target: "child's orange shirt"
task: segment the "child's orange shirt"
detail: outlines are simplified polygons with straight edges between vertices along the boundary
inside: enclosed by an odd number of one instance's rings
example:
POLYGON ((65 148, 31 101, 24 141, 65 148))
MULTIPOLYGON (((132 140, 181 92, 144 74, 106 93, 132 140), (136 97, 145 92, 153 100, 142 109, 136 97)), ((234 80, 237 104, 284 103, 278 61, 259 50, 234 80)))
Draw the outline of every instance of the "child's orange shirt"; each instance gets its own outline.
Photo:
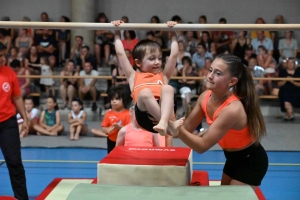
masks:
POLYGON ((146 88, 150 89, 156 99, 159 99, 161 95, 161 86, 165 84, 164 81, 163 73, 161 72, 156 74, 143 72, 135 72, 135 75, 133 88, 131 96, 132 96, 134 103, 136 103, 139 95, 140 91, 146 88))
MULTIPOLYGON (((102 127, 109 127, 115 124, 115 123, 119 123, 120 125, 124 126, 130 123, 131 121, 131 117, 129 111, 130 110, 125 109, 124 111, 120 112, 116 112, 112 110, 108 111, 105 115, 103 120, 101 124, 102 127)), ((118 133, 119 130, 114 130, 108 134, 108 138, 113 141, 116 141, 118 133)))

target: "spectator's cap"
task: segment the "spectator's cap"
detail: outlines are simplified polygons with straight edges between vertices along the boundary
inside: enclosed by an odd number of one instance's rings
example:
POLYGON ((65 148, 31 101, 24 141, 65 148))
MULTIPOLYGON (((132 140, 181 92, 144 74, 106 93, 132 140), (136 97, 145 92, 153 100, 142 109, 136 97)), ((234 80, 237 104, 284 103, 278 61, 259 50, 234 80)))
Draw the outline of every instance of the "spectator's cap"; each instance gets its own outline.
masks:
POLYGON ((13 59, 15 60, 11 61, 10 66, 12 68, 20 67, 21 65, 20 61, 17 59, 13 59))
POLYGON ((250 44, 247 45, 245 50, 253 50, 253 46, 250 44))
POLYGON ((10 17, 6 16, 5 16, 1 18, 1 21, 10 21, 10 17))
POLYGON ((0 51, 5 50, 8 48, 1 42, 0 43, 0 51))

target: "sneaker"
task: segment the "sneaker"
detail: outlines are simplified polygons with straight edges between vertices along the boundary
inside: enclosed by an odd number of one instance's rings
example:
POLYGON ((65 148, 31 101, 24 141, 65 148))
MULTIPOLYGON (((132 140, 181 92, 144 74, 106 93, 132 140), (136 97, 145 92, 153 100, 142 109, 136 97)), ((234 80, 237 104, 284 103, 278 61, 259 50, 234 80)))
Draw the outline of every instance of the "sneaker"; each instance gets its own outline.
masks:
POLYGON ((92 104, 92 111, 96 111, 97 110, 97 106, 95 102, 92 104))

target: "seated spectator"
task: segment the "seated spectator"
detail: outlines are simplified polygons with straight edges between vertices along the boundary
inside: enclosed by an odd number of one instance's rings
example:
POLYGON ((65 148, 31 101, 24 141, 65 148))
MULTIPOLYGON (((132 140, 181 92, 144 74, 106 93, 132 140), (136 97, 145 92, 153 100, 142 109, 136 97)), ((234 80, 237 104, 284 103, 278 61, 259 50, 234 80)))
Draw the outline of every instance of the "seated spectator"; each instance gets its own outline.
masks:
POLYGON ((268 51, 271 56, 273 53, 273 43, 271 39, 264 36, 264 31, 257 31, 257 38, 252 39, 251 41, 251 45, 252 45, 254 50, 257 55, 258 53, 258 47, 262 45, 265 46, 265 47, 268 51))
POLYGON ((248 44, 245 48, 245 53, 243 58, 242 59, 242 63, 247 66, 249 65, 249 62, 250 58, 258 56, 254 53, 254 51, 253 46, 250 44, 248 44))
MULTIPOLYGON (((46 12, 42 12, 40 16, 41 20, 41 22, 47 22, 51 21, 49 19, 48 13, 46 12)), ((34 32, 35 38, 35 39, 39 39, 38 38, 43 36, 44 32, 44 30, 42 29, 35 29, 35 34, 34 32)), ((55 39, 55 30, 51 29, 50 28, 47 32, 51 39, 55 39)))
POLYGON ((210 36, 210 33, 206 31, 203 31, 202 34, 200 41, 204 43, 206 46, 207 51, 213 55, 213 58, 216 54, 216 46, 214 42, 212 40, 210 36))
POLYGON ((11 41, 12 41, 11 37, 6 35, 6 32, 4 28, 0 28, 0 42, 6 46, 6 49, 5 54, 7 55, 9 52, 11 48, 11 41))
MULTIPOLYGON (((83 102, 84 96, 89 92, 92 98, 92 111, 96 111, 97 110, 97 106, 96 102, 97 98, 97 90, 95 86, 97 79, 98 78, 80 78, 79 81, 79 97, 83 102)), ((80 71, 79 76, 99 76, 98 71, 92 69, 92 67, 91 63, 86 61, 84 64, 84 70, 80 71)))
MULTIPOLYGON (((127 16, 123 16, 121 19, 121 21, 123 21, 125 23, 129 23, 129 18, 127 16)), ((124 32, 126 30, 120 30, 121 35, 119 36, 121 36, 121 40, 125 39, 124 32)), ((137 40, 138 38, 137 31, 134 30, 137 40)))
MULTIPOLYGON (((163 47, 165 46, 164 35, 164 31, 160 30, 152 30, 153 34, 154 32, 155 41, 163 47)), ((156 16, 152 16, 150 22, 156 24, 157 24, 161 23, 159 17, 155 15, 156 16)))
MULTIPOLYGON (((41 68, 39 67, 32 66, 31 63, 34 64, 40 64, 40 56, 37 50, 37 46, 34 45, 29 48, 29 53, 26 55, 25 60, 25 68, 29 70, 31 76, 32 75, 41 75, 41 68)), ((31 83, 31 91, 40 92, 40 79, 35 78, 31 83)))
MULTIPOLYGON (((113 31, 109 30, 96 30, 95 33, 95 42, 94 47, 95 53, 97 60, 99 66, 101 66, 101 56, 102 56, 101 52, 104 51, 105 63, 104 63, 107 67, 109 60, 109 59, 113 49, 114 49, 113 45, 114 39, 114 35, 113 31)), ((97 19, 96 18, 96 23, 108 23, 108 20, 105 14, 103 13, 99 13, 97 19)))
POLYGON ((20 61, 20 65, 21 67, 25 66, 23 64, 23 59, 20 55, 19 53, 19 49, 16 47, 12 47, 10 51, 9 58, 8 56, 7 62, 7 66, 10 66, 10 64, 14 59, 15 61, 15 59, 20 61))
POLYGON ((268 51, 265 46, 261 45, 259 46, 258 47, 258 52, 257 57, 258 65, 264 68, 265 69, 269 68, 276 69, 277 65, 275 60, 269 53, 268 55, 268 51))
MULTIPOLYGON (((197 31, 197 37, 199 41, 202 41, 203 32, 206 32, 208 33, 208 37, 211 38, 212 36, 212 34, 210 30, 209 32, 207 31, 197 31)), ((207 19, 206 15, 201 15, 199 18, 199 24, 207 24, 207 19)))
POLYGON ((65 68, 61 71, 60 76, 72 76, 75 78, 61 78, 60 81, 60 94, 63 101, 63 105, 61 109, 68 107, 69 111, 71 108, 71 102, 74 97, 75 97, 76 91, 78 89, 77 82, 77 78, 76 78, 79 74, 77 73, 75 69, 75 65, 73 60, 69 60, 66 64, 65 68), (67 101, 67 97, 68 99, 68 104, 67 101))
POLYGON ((193 54, 192 59, 192 63, 193 67, 195 67, 197 71, 203 68, 204 68, 205 64, 205 58, 208 57, 213 58, 212 54, 208 52, 207 51, 206 46, 203 42, 199 42, 197 46, 197 52, 193 54))
POLYGON ((187 77, 198 77, 198 73, 196 72, 195 68, 192 67, 192 62, 190 57, 185 56, 185 57, 182 58, 183 67, 180 74, 181 74, 182 79, 180 79, 178 80, 179 86, 179 90, 181 97, 182 101, 183 111, 184 112, 182 115, 187 112, 191 99, 196 93, 196 80, 184 79, 187 77))
POLYGON ((232 40, 232 42, 230 46, 230 53, 234 55, 235 55, 241 59, 244 59, 245 53, 245 51, 247 47, 250 43, 250 39, 246 37, 247 35, 247 31, 239 31, 238 33, 238 37, 232 40))
MULTIPOLYGON (((299 108, 300 106, 300 82, 298 81, 284 80, 282 81, 278 81, 279 91, 279 98, 281 107, 281 111, 286 113, 284 119, 286 121, 292 121, 296 118, 294 118, 293 108, 299 108)), ((300 78, 300 67, 296 68, 295 59, 289 59, 287 62, 287 68, 279 71, 279 77, 294 78, 300 78)))
POLYGON ((116 146, 134 146, 147 147, 160 146, 159 139, 158 141, 158 136, 159 134, 152 133, 140 128, 136 121, 135 117, 134 106, 133 106, 128 110, 130 110, 131 122, 125 126, 122 127, 118 132, 117 138, 116 141, 116 146))
POLYGON ((209 57, 206 57, 205 60, 205 67, 199 70, 198 76, 203 78, 204 79, 200 80, 200 91, 197 91, 197 94, 200 94, 206 90, 206 83, 207 77, 210 72, 211 62, 212 64, 213 59, 209 57))
POLYGON ((102 128, 102 130, 107 136, 107 152, 110 153, 114 148, 116 144, 117 136, 120 129, 125 126, 131 122, 129 110, 127 108, 130 102, 130 99, 127 94, 122 87, 118 86, 111 88, 111 89, 109 93, 109 100, 111 104, 111 110, 108 111, 104 116, 103 120, 101 124, 102 128))
MULTIPOLYGON (((35 37, 35 33, 34 29, 30 28, 26 29, 27 31, 27 36, 31 38, 33 42, 35 37)), ((31 21, 29 17, 25 16, 24 16, 22 20, 24 22, 30 22, 31 21)))
MULTIPOLYGON (((5 34, 5 36, 9 36, 10 37, 12 42, 14 41, 15 37, 15 32, 14 28, 4 28, 5 34)), ((1 21, 10 21, 10 17, 6 16, 5 16, 1 18, 1 21)))
POLYGON ((160 40, 156 37, 155 36, 155 32, 153 31, 148 31, 146 34, 147 39, 151 40, 157 43, 162 47, 162 45, 161 40, 160 40))
MULTIPOLYGON (((58 29, 60 30, 56 30, 56 41, 58 42, 59 56, 59 64, 62 65, 65 63, 66 56, 69 51, 70 45, 70 30, 62 29, 58 29)), ((60 22, 70 22, 70 20, 68 17, 64 16, 62 16, 60 20, 60 22)))
MULTIPOLYGON (((217 55, 223 53, 227 51, 230 52, 230 48, 229 46, 231 43, 234 37, 234 32, 232 31, 214 31, 212 32, 213 38, 213 40, 216 46, 216 49, 217 55)), ((226 24, 227 22, 228 21, 224 18, 222 18, 219 20, 219 24, 226 24)))
POLYGON ((117 62, 113 70, 112 71, 112 75, 113 79, 112 80, 112 84, 113 86, 124 85, 128 85, 129 88, 128 82, 126 78, 126 77, 122 79, 119 79, 116 77, 121 76, 126 76, 125 73, 122 68, 117 62))
MULTIPOLYGON (((257 31, 251 31, 250 35, 250 39, 254 39, 258 37, 257 31)), ((265 22, 263 18, 258 18, 255 23, 258 24, 265 24, 265 22)), ((266 38, 272 39, 271 36, 270 32, 268 31, 263 31, 265 37, 268 37, 266 38)))
MULTIPOLYGON (((176 23, 178 24, 182 23, 181 18, 180 16, 176 15, 175 15, 171 18, 171 22, 172 21, 178 22, 176 23)), ((184 37, 183 31, 176 31, 177 33, 177 39, 178 41, 183 40, 183 41, 185 40, 184 37)), ((168 33, 168 41, 167 48, 170 49, 172 38, 172 33, 170 30, 168 33)))
POLYGON ((59 110, 56 99, 52 96, 49 96, 46 101, 46 109, 42 111, 39 122, 39 124, 35 124, 33 127, 36 132, 37 130, 37 135, 42 135, 57 136, 61 134, 63 132, 64 128, 61 124, 61 118, 59 110))
POLYGON ((50 33, 48 29, 43 29, 43 33, 41 37, 36 38, 35 45, 36 43, 38 51, 40 55, 40 56, 44 56, 48 57, 49 61, 49 63, 51 59, 51 63, 56 63, 56 54, 57 50, 56 43, 55 39, 48 34, 50 33))
POLYGON ((287 59, 291 57, 294 58, 296 58, 297 54, 298 46, 297 40, 293 38, 293 31, 285 31, 285 38, 279 40, 279 45, 278 47, 280 55, 279 62, 280 63, 285 59, 287 59))
POLYGON ((34 127, 34 125, 38 124, 39 120, 39 116, 40 112, 37 108, 34 108, 35 105, 34 104, 33 98, 29 96, 28 96, 24 98, 24 101, 25 109, 28 120, 29 134, 36 134, 36 132, 33 127, 34 127))
MULTIPOLYGON (((78 61, 76 62, 79 67, 79 71, 82 71, 84 68, 86 62, 88 62, 92 65, 92 69, 96 71, 98 71, 97 65, 97 61, 95 56, 94 55, 90 53, 90 49, 89 46, 85 45, 86 46, 82 46, 81 50, 80 59, 76 60, 78 61)), ((77 70, 77 67, 76 68, 77 70)))
POLYGON ((75 35, 75 43, 73 47, 71 48, 70 59, 75 61, 76 71, 79 72, 80 70, 79 65, 80 67, 79 63, 77 63, 80 59, 81 54, 81 50, 82 46, 86 46, 87 45, 83 44, 83 40, 84 40, 82 36, 77 35, 76 37, 75 35), (78 69, 77 67, 78 65, 78 69))
MULTIPOLYGON (((24 97, 30 94, 30 78, 24 78, 18 77, 18 80, 21 92, 22 97, 24 97)), ((10 66, 13 69, 17 75, 24 75, 29 76, 30 74, 28 70, 26 68, 22 67, 20 61, 16 59, 15 59, 11 61, 10 66)))
POLYGON ((179 72, 182 68, 183 67, 182 60, 183 57, 187 56, 191 58, 191 54, 190 53, 186 51, 186 45, 184 41, 178 41, 178 49, 179 51, 177 61, 177 69, 179 72))
POLYGON ((19 29, 18 37, 16 38, 15 43, 15 48, 16 46, 19 50, 19 53, 22 58, 24 58, 27 54, 30 47, 32 46, 33 42, 32 38, 27 34, 28 29, 19 29))
POLYGON ((83 107, 83 103, 80 99, 76 98, 74 99, 72 99, 71 104, 72 106, 71 111, 72 112, 68 113, 68 122, 70 125, 69 132, 70 130, 70 140, 77 140, 79 139, 79 135, 86 135, 88 131, 88 129, 86 121, 87 117, 87 113, 85 112, 83 107))
MULTIPOLYGON (((264 76, 264 68, 257 66, 257 61, 256 57, 252 57, 249 59, 249 63, 248 67, 254 79, 255 78, 263 78, 264 76)), ((263 95, 264 91, 264 81, 262 80, 253 80, 253 82, 255 86, 255 88, 257 95, 263 95)))
MULTIPOLYGON (((139 41, 136 37, 135 31, 131 30, 125 30, 124 33, 124 38, 126 38, 122 40, 122 41, 124 48, 125 49, 129 51, 130 53, 130 55, 133 50, 135 46, 139 41)), ((132 65, 133 65, 133 61, 134 62, 132 57, 131 55, 129 60, 132 65)))
POLYGON ((18 112, 16 115, 18 126, 19 134, 20 138, 24 138, 26 135, 26 133, 23 129, 23 124, 24 120, 18 112))

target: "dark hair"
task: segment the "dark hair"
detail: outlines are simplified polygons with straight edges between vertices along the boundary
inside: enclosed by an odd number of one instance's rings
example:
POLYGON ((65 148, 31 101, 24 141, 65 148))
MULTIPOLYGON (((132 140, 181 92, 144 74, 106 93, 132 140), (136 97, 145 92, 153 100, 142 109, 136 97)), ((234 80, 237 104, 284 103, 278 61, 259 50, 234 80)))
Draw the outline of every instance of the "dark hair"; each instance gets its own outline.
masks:
POLYGON ((205 57, 205 61, 208 60, 212 63, 213 61, 214 60, 210 57, 205 57))
POLYGON ((205 20, 206 23, 207 21, 207 17, 205 15, 201 15, 199 18, 199 22, 201 18, 205 20))
POLYGON ((84 45, 80 48, 82 49, 87 48, 85 49, 90 50, 89 46, 85 45, 84 45))
POLYGON ((4 28, 0 28, 0 35, 6 36, 6 30, 4 28))
POLYGON ((99 23, 100 18, 105 18, 105 23, 108 23, 108 19, 106 15, 104 14, 106 13, 101 12, 103 13, 98 13, 96 20, 97 23, 99 23))
POLYGON ((25 96, 24 98, 24 102, 27 100, 31 100, 34 106, 34 102, 33 97, 29 96, 25 96))
POLYGON ((83 110, 84 109, 83 104, 83 102, 78 98, 74 98, 73 97, 72 102, 79 102, 77 103, 81 106, 81 110, 83 110))
POLYGON ((207 50, 207 48, 204 42, 203 43, 202 41, 198 43, 197 46, 202 46, 206 52, 207 50))
POLYGON ((263 18, 260 17, 256 19, 255 23, 257 23, 258 20, 260 20, 264 23, 262 24, 265 24, 265 22, 263 18))
POLYGON ((130 36, 130 39, 132 39, 136 38, 136 34, 135 31, 131 30, 125 30, 123 34, 124 38, 126 38, 126 32, 128 32, 130 36))
POLYGON ((127 16, 123 16, 122 19, 125 18, 129 24, 129 18, 127 16))
POLYGON ((75 66, 75 61, 71 59, 67 61, 70 62, 72 62, 75 66))
POLYGON ((82 36, 78 35, 74 37, 77 38, 81 38, 79 39, 84 40, 84 38, 82 36))
POLYGON ((12 49, 16 50, 17 54, 19 52, 19 48, 17 47, 11 47, 10 52, 12 49))
POLYGON ((175 22, 181 21, 181 17, 177 15, 174 15, 171 19, 171 21, 177 21, 175 22))
POLYGON ((8 48, 1 42, 0 43, 0 51, 5 50, 8 48))
POLYGON ((182 59, 182 63, 183 65, 184 61, 188 61, 190 66, 191 64, 192 66, 192 61, 190 57, 188 56, 184 56, 182 59))
POLYGON ((258 48, 258 49, 262 49, 263 50, 267 53, 268 53, 268 49, 263 45, 259 45, 258 48))
POLYGON ((236 56, 228 54, 223 54, 216 57, 216 59, 221 59, 228 67, 229 73, 230 71, 231 76, 235 77, 239 80, 233 87, 233 92, 240 100, 245 110, 247 117, 249 132, 256 142, 259 142, 262 137, 266 135, 266 129, 263 117, 260 109, 259 102, 253 82, 252 74, 249 70, 241 61, 241 59, 236 56))
POLYGON ((151 51, 150 52, 150 53, 154 52, 158 50, 161 51, 161 48, 159 44, 153 41, 148 39, 144 39, 144 40, 139 41, 134 48, 132 52, 133 60, 138 59, 136 60, 142 61, 145 55, 147 50, 151 51))
POLYGON ((16 59, 12 60, 12 62, 10 63, 10 67, 13 68, 21 67, 21 64, 19 60, 17 59, 16 59))
POLYGON ((46 65, 49 65, 49 58, 47 56, 43 56, 39 59, 43 59, 44 60, 46 65))
POLYGON ((48 99, 48 98, 52 99, 55 104, 56 102, 56 105, 54 107, 55 110, 59 110, 59 109, 56 98, 54 96, 50 95, 46 98, 48 99))
POLYGON ((226 25, 227 21, 225 18, 220 18, 219 20, 219 24, 220 22, 224 22, 226 25))
POLYGON ((148 31, 146 34, 146 36, 150 35, 154 37, 155 35, 154 31, 148 31))
POLYGON ((61 19, 62 17, 65 21, 66 22, 70 22, 70 19, 66 16, 61 16, 61 19))
POLYGON ((108 100, 110 101, 116 97, 117 95, 117 98, 122 100, 123 104, 123 106, 128 109, 131 103, 132 99, 130 95, 128 90, 126 88, 125 89, 126 85, 119 85, 117 86, 113 86, 109 89, 108 94, 108 100))
POLYGON ((152 16, 151 18, 152 19, 150 20, 155 19, 157 23, 160 23, 160 21, 159 17, 155 15, 156 16, 152 16))

